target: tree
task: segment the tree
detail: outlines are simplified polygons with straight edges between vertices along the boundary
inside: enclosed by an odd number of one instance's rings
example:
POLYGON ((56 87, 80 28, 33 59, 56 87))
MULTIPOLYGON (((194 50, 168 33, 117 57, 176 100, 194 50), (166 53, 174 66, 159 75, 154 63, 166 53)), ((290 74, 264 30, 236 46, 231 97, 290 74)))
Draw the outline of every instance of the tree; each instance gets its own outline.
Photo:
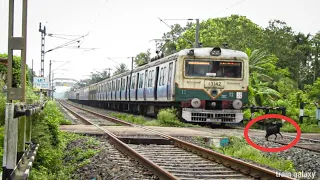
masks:
POLYGON ((151 59, 150 55, 151 56, 150 48, 149 50, 148 48, 147 52, 142 52, 137 55, 134 59, 134 62, 136 66, 139 66, 149 63, 151 59))
POLYGON ((115 75, 123 73, 129 70, 126 65, 127 64, 122 63, 116 67, 116 70, 113 75, 115 76, 115 75))
MULTIPOLYGON (((224 43, 228 43, 229 48, 245 51, 247 47, 248 48, 253 49, 261 48, 263 45, 263 29, 254 23, 250 20, 243 16, 235 15, 231 15, 230 17, 226 17, 220 18, 209 19, 200 23, 200 42, 202 42, 203 47, 207 47, 220 46, 224 43)), ((195 41, 195 27, 187 30, 183 33, 184 37, 193 42, 195 41)), ((191 44, 180 38, 177 44, 177 51, 185 48, 191 48, 192 46, 191 44)))

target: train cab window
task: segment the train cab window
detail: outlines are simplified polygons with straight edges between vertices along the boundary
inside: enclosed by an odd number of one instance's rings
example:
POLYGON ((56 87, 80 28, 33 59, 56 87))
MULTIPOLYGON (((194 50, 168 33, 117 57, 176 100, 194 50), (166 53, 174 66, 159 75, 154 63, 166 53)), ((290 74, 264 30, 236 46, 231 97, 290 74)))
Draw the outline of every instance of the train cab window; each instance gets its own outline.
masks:
POLYGON ((242 76, 242 62, 228 61, 222 61, 202 60, 186 60, 185 63, 185 76, 209 77, 232 78, 241 78, 242 76))

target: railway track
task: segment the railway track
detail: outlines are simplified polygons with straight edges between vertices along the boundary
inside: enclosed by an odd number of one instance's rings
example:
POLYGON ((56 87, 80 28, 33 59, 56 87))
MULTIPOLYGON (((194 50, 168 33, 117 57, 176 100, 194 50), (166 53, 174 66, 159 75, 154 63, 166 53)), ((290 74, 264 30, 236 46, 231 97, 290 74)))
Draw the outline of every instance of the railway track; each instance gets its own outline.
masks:
MULTIPOLYGON (((108 137, 113 143, 118 150, 134 158, 141 163, 161 179, 183 179, 187 180, 194 179, 279 179, 276 175, 276 173, 267 169, 215 152, 164 134, 145 127, 133 124, 111 117, 78 107, 68 103, 59 101, 59 103, 82 121, 95 126, 106 133, 108 137), (130 139, 122 140, 107 130, 95 123, 93 121, 101 118, 116 123, 121 123, 130 126, 135 126, 147 131, 151 132, 160 137, 157 139, 146 140, 144 139, 130 139), (90 114, 89 119, 84 111, 90 114), (92 121, 91 118, 95 119, 92 121)), ((293 179, 289 177, 281 177, 281 179, 293 179)))
MULTIPOLYGON (((320 153, 320 139, 314 139, 302 137, 301 136, 299 141, 294 147, 320 153)), ((288 145, 293 142, 296 137, 282 132, 283 140, 279 134, 276 140, 273 140, 273 135, 269 137, 269 141, 279 144, 284 145, 288 145)), ((250 129, 251 132, 256 133, 254 136, 259 136, 264 137, 266 132, 261 130, 250 129)), ((244 130, 244 128, 235 128, 238 129, 244 130)), ((318 135, 318 138, 320 138, 320 135, 318 135)))

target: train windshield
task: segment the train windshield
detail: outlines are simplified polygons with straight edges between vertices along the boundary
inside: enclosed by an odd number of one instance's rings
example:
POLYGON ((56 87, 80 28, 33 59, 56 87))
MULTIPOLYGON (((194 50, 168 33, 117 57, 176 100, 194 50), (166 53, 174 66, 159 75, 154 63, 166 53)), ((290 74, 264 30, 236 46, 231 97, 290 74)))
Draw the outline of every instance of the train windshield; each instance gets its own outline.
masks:
POLYGON ((240 78, 242 77, 242 62, 228 61, 222 61, 202 60, 186 60, 185 63, 185 76, 206 77, 211 77, 240 78))

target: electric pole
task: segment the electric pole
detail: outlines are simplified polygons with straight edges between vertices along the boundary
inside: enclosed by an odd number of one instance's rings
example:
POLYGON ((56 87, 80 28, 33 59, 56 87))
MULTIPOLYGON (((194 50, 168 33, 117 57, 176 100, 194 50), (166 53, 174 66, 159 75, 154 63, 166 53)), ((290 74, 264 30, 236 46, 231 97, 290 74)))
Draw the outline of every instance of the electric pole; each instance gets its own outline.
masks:
POLYGON ((196 27, 195 42, 195 47, 198 48, 200 47, 199 40, 199 31, 200 27, 199 23, 199 19, 195 19, 196 21, 196 27))
POLYGON ((111 76, 111 68, 106 68, 105 70, 109 71, 108 76, 109 79, 111 76))
POLYGON ((33 58, 32 61, 32 79, 31 77, 32 81, 32 89, 34 85, 33 81, 34 83, 34 77, 33 79, 34 75, 33 70, 34 72, 33 65, 33 58))
POLYGON ((50 59, 49 68, 49 97, 51 97, 51 89, 52 91, 51 84, 51 66, 52 64, 50 59))
POLYGON ((44 29, 41 29, 41 22, 39 25, 39 32, 41 32, 41 72, 40 76, 43 77, 44 77, 44 63, 45 47, 45 40, 46 32, 46 28, 44 25, 44 29))

